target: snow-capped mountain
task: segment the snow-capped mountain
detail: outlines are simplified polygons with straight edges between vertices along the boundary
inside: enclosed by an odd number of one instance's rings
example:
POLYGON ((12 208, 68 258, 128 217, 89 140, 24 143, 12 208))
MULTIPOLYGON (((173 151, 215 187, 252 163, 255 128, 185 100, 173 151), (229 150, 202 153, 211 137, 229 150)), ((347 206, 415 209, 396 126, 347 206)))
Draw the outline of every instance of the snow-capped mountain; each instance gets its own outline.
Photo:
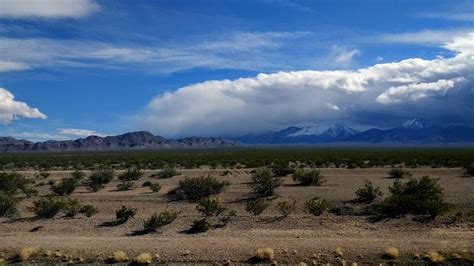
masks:
POLYGON ((294 133, 288 135, 288 137, 314 136, 320 136, 337 138, 338 137, 347 137, 355 134, 359 132, 349 127, 346 127, 342 125, 338 124, 333 124, 335 125, 317 126, 312 126, 304 127, 300 130, 294 133))
POLYGON ((238 137, 233 139, 246 143, 264 143, 269 144, 292 143, 312 143, 331 142, 342 141, 348 137, 358 133, 355 129, 338 124, 333 125, 298 127, 289 127, 280 131, 263 133, 261 134, 251 134, 238 137))
POLYGON ((431 125, 428 121, 421 119, 415 118, 411 118, 413 119, 408 120, 401 125, 402 128, 411 129, 422 129, 431 126, 431 125))
POLYGON ((469 126, 445 126, 435 125, 423 119, 414 118, 406 121, 399 126, 389 129, 381 129, 373 128, 360 132, 348 127, 339 124, 319 126, 297 127, 289 127, 280 131, 269 132, 261 134, 254 134, 237 137, 233 139, 248 144, 269 144, 318 143, 345 142, 388 143, 451 143, 474 142, 474 128, 469 126))

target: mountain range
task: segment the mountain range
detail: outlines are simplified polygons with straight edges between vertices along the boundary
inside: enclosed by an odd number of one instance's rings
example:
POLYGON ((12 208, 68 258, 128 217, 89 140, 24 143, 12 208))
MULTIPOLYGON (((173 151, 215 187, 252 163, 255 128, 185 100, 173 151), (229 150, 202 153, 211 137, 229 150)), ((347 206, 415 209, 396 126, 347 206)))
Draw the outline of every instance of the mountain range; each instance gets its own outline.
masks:
POLYGON ((97 136, 91 136, 74 140, 57 141, 33 142, 26 140, 20 140, 10 137, 0 137, 0 152, 60 151, 89 151, 135 149, 189 148, 224 147, 259 144, 306 144, 329 143, 388 143, 411 144, 433 144, 456 143, 474 143, 474 128, 469 126, 442 126, 433 124, 421 119, 411 119, 397 127, 389 129, 381 129, 373 128, 361 131, 339 124, 320 126, 297 127, 293 126, 281 130, 257 134, 249 134, 230 138, 210 137, 189 137, 177 139, 168 139, 160 136, 156 136, 146 131, 133 132, 120 135, 103 137, 97 136))
POLYGON ((91 136, 74 140, 57 141, 33 142, 26 140, 20 140, 10 137, 0 137, 0 152, 19 152, 42 151, 97 151, 104 150, 143 149, 177 148, 202 147, 219 147, 234 146, 238 143, 232 140, 228 140, 221 138, 216 138, 190 137, 178 139, 167 139, 163 137, 154 135, 144 130, 139 132, 133 132, 115 136, 99 137, 101 136, 91 136))
POLYGON ((296 127, 292 126, 279 131, 270 132, 259 134, 249 134, 232 138, 235 140, 243 143, 252 144, 284 144, 307 143, 332 143, 336 142, 373 143, 429 143, 433 144, 452 143, 474 142, 474 128, 467 126, 442 126, 432 124, 425 120, 413 118, 407 121, 397 127, 389 129, 380 129, 372 128, 364 131, 360 131, 338 124, 322 126, 296 127))

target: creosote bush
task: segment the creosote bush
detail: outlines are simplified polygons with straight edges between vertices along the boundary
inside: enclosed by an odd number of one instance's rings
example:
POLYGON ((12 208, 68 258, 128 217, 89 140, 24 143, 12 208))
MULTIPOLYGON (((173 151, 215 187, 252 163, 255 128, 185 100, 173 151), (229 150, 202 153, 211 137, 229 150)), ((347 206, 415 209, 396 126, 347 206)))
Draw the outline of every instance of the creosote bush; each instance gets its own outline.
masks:
POLYGON ((398 179, 407 178, 412 176, 411 172, 407 170, 404 170, 400 168, 393 168, 387 173, 389 174, 389 178, 398 179))
POLYGON ((283 182, 283 178, 279 176, 274 176, 271 170, 267 168, 258 168, 256 173, 252 175, 252 181, 249 185, 256 196, 261 197, 269 197, 275 195, 275 191, 283 182))
POLYGON ((464 171, 464 173, 466 176, 470 176, 470 177, 474 176, 474 163, 472 163, 463 167, 464 171))
POLYGON ((161 178, 171 178, 178 175, 178 173, 176 169, 175 168, 167 167, 162 170, 162 171, 157 174, 153 174, 152 177, 161 178))
POLYGON ((71 172, 71 178, 75 179, 78 182, 82 181, 82 179, 86 177, 86 174, 83 172, 79 170, 75 170, 72 174, 71 172))
POLYGON ((119 184, 118 183, 116 187, 118 191, 125 191, 132 190, 136 188, 136 184, 134 182, 130 181, 122 180, 119 184))
POLYGON ((276 207, 279 212, 280 213, 282 217, 287 217, 290 213, 294 211, 296 206, 296 202, 294 200, 292 203, 286 202, 288 201, 282 201, 284 202, 279 202, 276 207))
POLYGON ((127 171, 118 176, 119 180, 126 181, 135 181, 140 179, 144 175, 143 172, 137 169, 128 169, 127 171))
POLYGON ((353 200, 356 202, 363 203, 370 203, 374 201, 378 197, 382 196, 382 193, 379 186, 375 187, 372 183, 372 182, 366 180, 363 187, 359 188, 355 193, 357 197, 353 200))
POLYGON ((200 200, 196 207, 199 212, 204 216, 202 219, 195 220, 188 231, 188 233, 199 233, 207 231, 213 228, 225 227, 231 220, 232 218, 236 216, 236 211, 232 209, 230 211, 226 206, 219 204, 218 198, 214 197, 207 197, 207 198, 200 200))
POLYGON ((155 232, 160 228, 166 225, 170 224, 177 218, 178 214, 177 212, 171 211, 165 210, 167 211, 164 211, 159 214, 155 213, 151 215, 148 219, 145 219, 144 224, 144 230, 147 232, 155 232))
POLYGON ((78 214, 82 206, 79 201, 80 200, 68 198, 63 201, 63 210, 66 217, 71 218, 78 214))
POLYGON ((28 196, 34 194, 34 190, 33 192, 31 186, 31 181, 27 179, 22 175, 18 173, 14 172, 0 172, 0 192, 2 192, 9 195, 14 195, 17 193, 22 192, 28 196))
POLYGON ((205 232, 211 229, 212 227, 212 226, 206 217, 205 217, 198 219, 194 220, 192 224, 190 230, 189 228, 188 233, 196 234, 205 232))
POLYGON ((5 192, 0 192, 0 217, 9 217, 14 216, 17 212, 17 205, 20 200, 9 194, 3 193, 5 192))
POLYGON ((116 220, 118 224, 122 224, 127 222, 130 218, 134 218, 134 217, 136 213, 137 209, 131 208, 125 207, 127 206, 122 206, 120 209, 116 210, 115 215, 116 213, 116 220))
POLYGON ((168 194, 178 199, 186 199, 192 202, 198 201, 204 198, 221 193, 223 191, 231 184, 226 181, 218 181, 216 178, 209 176, 205 177, 195 177, 191 178, 187 177, 179 182, 178 187, 173 190, 168 194))
POLYGON ((274 175, 277 176, 283 177, 288 175, 291 174, 295 173, 295 169, 290 167, 289 167, 288 163, 275 163, 271 166, 271 170, 274 175))
POLYGON ((76 178, 70 177, 72 178, 63 178, 59 183, 51 185, 51 191, 55 194, 59 196, 63 196, 70 195, 73 193, 76 188, 78 184, 78 180, 76 178))
POLYGON ((34 205, 31 209, 35 214, 37 217, 49 219, 54 217, 57 214, 64 209, 65 205, 65 201, 61 198, 55 197, 46 197, 48 198, 44 198, 34 201, 33 204, 34 205))
POLYGON ((319 170, 308 170, 300 169, 295 172, 293 176, 293 180, 303 186, 321 186, 326 180, 321 174, 319 170))
POLYGON ((86 184, 91 191, 96 192, 105 187, 105 184, 110 183, 112 180, 114 176, 114 171, 112 170, 102 170, 100 171, 96 171, 91 174, 86 182, 86 184))
POLYGON ((254 198, 249 198, 247 201, 246 206, 246 210, 256 216, 261 214, 269 205, 270 204, 268 200, 262 197, 256 197, 254 198))
POLYGON ((315 216, 319 216, 327 210, 329 205, 328 202, 318 197, 315 197, 304 202, 304 210, 309 213, 314 215, 315 216))
POLYGON ((219 203, 218 198, 212 197, 206 197, 208 198, 201 199, 198 204, 197 209, 200 212, 204 215, 208 217, 214 217, 218 216, 227 210, 227 208, 219 203))
POLYGON ((161 189, 161 185, 158 183, 151 183, 149 186, 150 190, 155 193, 159 192, 161 189))
POLYGON ((87 204, 82 206, 79 212, 84 214, 87 217, 91 217, 99 212, 99 209, 96 207, 90 204, 87 204))
POLYGON ((403 184, 400 180, 395 181, 389 189, 390 195, 381 203, 382 211, 389 216, 397 216, 405 214, 424 215, 428 215, 433 218, 447 210, 448 206, 444 201, 442 189, 437 179, 426 176, 418 179, 411 179, 407 182, 403 184))

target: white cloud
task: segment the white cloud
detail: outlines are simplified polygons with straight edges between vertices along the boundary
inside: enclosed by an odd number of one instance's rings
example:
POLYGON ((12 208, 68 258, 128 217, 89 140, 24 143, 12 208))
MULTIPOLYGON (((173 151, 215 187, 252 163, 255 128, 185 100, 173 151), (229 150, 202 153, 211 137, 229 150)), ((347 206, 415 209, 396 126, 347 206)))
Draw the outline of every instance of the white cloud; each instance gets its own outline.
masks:
POLYGON ((465 28, 463 29, 434 30, 425 30, 414 32, 393 33, 387 34, 382 34, 374 39, 380 42, 395 43, 417 44, 430 45, 439 45, 448 42, 452 40, 456 37, 463 37, 472 32, 473 28, 465 28))
POLYGON ((24 63, 8 61, 0 61, 0 72, 5 72, 19 70, 26 70, 31 68, 31 67, 24 63))
POLYGON ((99 5, 92 0, 0 0, 0 17, 13 18, 78 18, 87 16, 99 10, 99 5))
POLYGON ((137 122, 141 128, 146 128, 156 133, 168 136, 195 134, 199 135, 236 134, 252 131, 259 131, 308 122, 325 122, 337 120, 356 121, 362 117, 369 118, 378 115, 418 116, 425 117, 436 115, 448 117, 468 119, 474 123, 474 107, 472 103, 474 92, 472 88, 474 63, 473 50, 474 32, 462 37, 455 38, 442 46, 456 53, 453 57, 430 59, 411 58, 397 62, 379 64, 369 67, 355 70, 313 71, 312 70, 261 74, 254 77, 231 80, 213 80, 182 87, 175 91, 157 96, 150 102, 145 111, 137 116, 137 122), (463 110, 460 118, 459 110, 463 110))
POLYGON ((0 124, 7 124, 16 119, 21 118, 35 118, 46 119, 47 117, 46 115, 40 112, 37 108, 33 108, 29 107, 25 102, 16 101, 14 95, 10 92, 3 88, 0 88, 0 124))
POLYGON ((103 136, 103 134, 101 134, 95 131, 91 130, 84 129, 66 128, 57 129, 60 134, 68 135, 83 136, 89 136, 94 135, 99 136, 103 136))
MULTIPOLYGON (((295 49, 297 41, 310 36, 309 32, 237 32, 218 37, 200 36, 180 43, 158 43, 146 46, 129 44, 107 43, 96 41, 87 41, 41 38, 0 38, 0 51, 7 51, 0 54, 0 61, 17 63, 24 69, 76 67, 104 68, 119 68, 141 70, 154 73, 171 73, 196 68, 257 70, 274 71, 278 69, 292 69, 302 66, 313 66, 315 61, 313 58, 304 59, 292 53, 299 53, 301 49, 295 49)), ((16 70, 11 66, 2 71, 16 70)))

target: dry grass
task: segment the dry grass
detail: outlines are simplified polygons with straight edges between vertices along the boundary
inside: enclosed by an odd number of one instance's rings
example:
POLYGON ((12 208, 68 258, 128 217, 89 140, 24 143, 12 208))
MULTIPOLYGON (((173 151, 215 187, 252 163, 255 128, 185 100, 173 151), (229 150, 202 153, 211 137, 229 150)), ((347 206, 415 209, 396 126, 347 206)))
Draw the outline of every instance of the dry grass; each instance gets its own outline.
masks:
POLYGON ((431 250, 424 254, 423 258, 430 261, 430 262, 435 263, 443 262, 444 261, 444 257, 436 251, 435 250, 431 250))
POLYGON ((258 248, 256 251, 255 257, 261 260, 272 260, 274 259, 274 255, 275 253, 273 249, 268 247, 264 248, 258 248))
POLYGON ((21 249, 18 254, 18 258, 22 261, 26 261, 31 257, 37 254, 38 253, 38 249, 30 247, 25 247, 21 249))
POLYGON ((388 247, 384 250, 384 254, 383 257, 387 259, 397 259, 400 255, 400 253, 398 249, 394 247, 388 247))
POLYGON ((343 252, 341 248, 339 247, 338 246, 335 250, 335 255, 338 257, 342 257, 343 256, 343 252))
POLYGON ((152 262, 152 256, 148 253, 140 253, 139 255, 134 258, 134 262, 138 264, 151 264, 152 262))
POLYGON ((130 260, 129 259, 128 255, 123 251, 119 250, 113 253, 113 258, 114 262, 119 262, 117 263, 122 262, 130 260))

